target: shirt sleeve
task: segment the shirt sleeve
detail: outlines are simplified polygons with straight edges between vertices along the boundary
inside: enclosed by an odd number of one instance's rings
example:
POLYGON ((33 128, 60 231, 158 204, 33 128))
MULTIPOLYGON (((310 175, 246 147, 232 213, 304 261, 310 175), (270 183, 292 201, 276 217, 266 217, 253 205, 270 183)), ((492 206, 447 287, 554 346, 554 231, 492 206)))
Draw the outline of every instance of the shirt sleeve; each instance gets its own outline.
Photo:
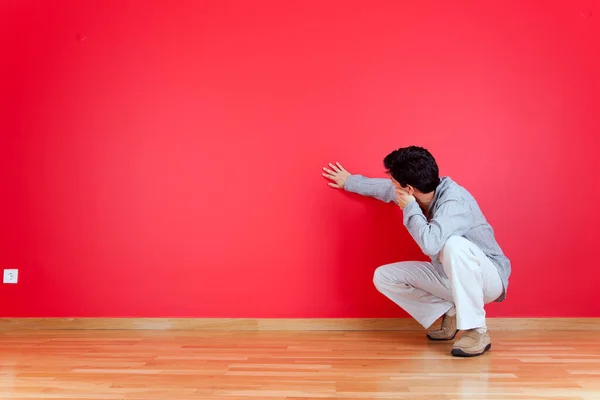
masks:
POLYGON ((397 203, 394 186, 391 179, 379 178, 368 178, 361 175, 352 175, 347 178, 344 189, 350 192, 359 194, 365 196, 372 197, 387 203, 393 202, 397 203))
POLYGON ((468 205, 463 200, 447 200, 439 206, 434 216, 429 222, 416 201, 413 201, 406 206, 403 211, 403 219, 405 227, 424 253, 429 257, 433 257, 439 253, 450 236, 463 236, 471 227, 473 218, 468 205))

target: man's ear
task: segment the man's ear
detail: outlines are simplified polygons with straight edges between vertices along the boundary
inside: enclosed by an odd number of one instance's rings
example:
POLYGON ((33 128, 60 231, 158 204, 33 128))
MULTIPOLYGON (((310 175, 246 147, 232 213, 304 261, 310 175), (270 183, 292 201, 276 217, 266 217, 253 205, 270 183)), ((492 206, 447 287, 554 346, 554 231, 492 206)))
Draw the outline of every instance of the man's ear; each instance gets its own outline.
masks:
POLYGON ((406 189, 406 190, 410 195, 414 195, 415 191, 415 190, 411 185, 407 185, 405 189, 406 189))

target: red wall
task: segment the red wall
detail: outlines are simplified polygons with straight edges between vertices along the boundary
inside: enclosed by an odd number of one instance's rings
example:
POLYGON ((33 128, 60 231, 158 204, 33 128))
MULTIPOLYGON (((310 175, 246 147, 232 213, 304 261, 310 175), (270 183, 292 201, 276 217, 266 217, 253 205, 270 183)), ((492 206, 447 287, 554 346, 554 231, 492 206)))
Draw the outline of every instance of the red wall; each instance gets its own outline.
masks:
POLYGON ((185 1, 36 1, 2 1, 2 97, 0 268, 20 268, 19 285, 0 285, 0 316, 387 317, 406 315, 373 289, 372 273, 379 264, 423 257, 404 229, 398 208, 331 189, 320 175, 323 164, 337 160, 353 172, 382 177, 382 158, 393 148, 413 144, 426 146, 436 155, 443 171, 473 192, 495 229, 499 241, 514 264, 508 301, 488 307, 492 316, 599 316, 597 254, 600 192, 597 185, 600 122, 599 1, 389 1, 385 2, 185 1))

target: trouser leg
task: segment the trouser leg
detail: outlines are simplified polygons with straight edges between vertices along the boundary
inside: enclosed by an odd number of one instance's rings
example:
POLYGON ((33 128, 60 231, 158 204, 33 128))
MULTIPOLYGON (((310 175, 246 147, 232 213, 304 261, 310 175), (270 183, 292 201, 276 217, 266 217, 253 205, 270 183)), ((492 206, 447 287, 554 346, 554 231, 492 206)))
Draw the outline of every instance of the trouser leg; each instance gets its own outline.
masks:
POLYGON ((399 262, 378 267, 374 275, 374 284, 379 291, 407 312, 420 324, 427 329, 441 316, 453 307, 452 293, 448 279, 430 263, 424 262, 399 262))
POLYGON ((496 267, 475 244, 461 237, 450 237, 442 250, 441 259, 445 274, 449 277, 452 296, 457 311, 457 329, 464 330, 479 328, 486 328, 484 305, 494 301, 502 294, 503 286, 496 267))

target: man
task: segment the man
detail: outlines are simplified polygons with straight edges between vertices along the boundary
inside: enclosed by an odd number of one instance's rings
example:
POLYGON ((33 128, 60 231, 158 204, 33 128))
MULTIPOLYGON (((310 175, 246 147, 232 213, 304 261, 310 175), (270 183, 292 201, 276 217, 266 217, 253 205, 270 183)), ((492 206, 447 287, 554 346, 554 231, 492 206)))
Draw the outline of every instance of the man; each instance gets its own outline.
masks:
POLYGON ((338 163, 325 167, 323 175, 332 181, 329 186, 376 198, 387 203, 394 201, 403 211, 403 223, 423 252, 430 257, 431 262, 401 262, 385 265, 375 269, 374 284, 379 291, 406 311, 427 330, 443 314, 441 329, 429 331, 427 335, 430 340, 452 340, 460 329, 464 332, 461 337, 453 346, 451 354, 460 357, 480 356, 491 348, 491 340, 486 325, 484 305, 493 302, 500 302, 505 299, 511 267, 509 259, 504 255, 495 238, 494 233, 475 200, 469 192, 447 176, 440 179, 437 162, 427 149, 411 146, 393 151, 384 158, 384 166, 392 179, 366 177, 349 173, 338 163))

